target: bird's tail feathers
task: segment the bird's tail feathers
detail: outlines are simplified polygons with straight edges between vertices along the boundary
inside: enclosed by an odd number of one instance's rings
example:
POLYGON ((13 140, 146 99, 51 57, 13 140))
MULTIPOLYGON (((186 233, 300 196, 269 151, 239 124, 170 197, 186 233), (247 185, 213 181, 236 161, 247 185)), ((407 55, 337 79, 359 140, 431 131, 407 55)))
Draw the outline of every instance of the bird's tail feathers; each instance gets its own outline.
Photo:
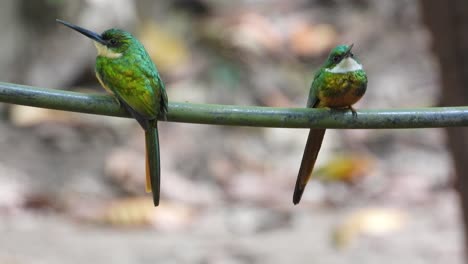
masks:
POLYGON ((321 147, 324 135, 326 130, 324 129, 311 129, 308 136, 298 175, 293 196, 293 203, 297 205, 300 201, 303 193, 307 184, 311 177, 314 166, 319 152, 321 147))
POLYGON ((154 205, 156 206, 159 204, 160 190, 160 160, 159 143, 158 134, 157 123, 155 120, 154 124, 151 124, 145 132, 146 161, 146 192, 152 192, 154 205))

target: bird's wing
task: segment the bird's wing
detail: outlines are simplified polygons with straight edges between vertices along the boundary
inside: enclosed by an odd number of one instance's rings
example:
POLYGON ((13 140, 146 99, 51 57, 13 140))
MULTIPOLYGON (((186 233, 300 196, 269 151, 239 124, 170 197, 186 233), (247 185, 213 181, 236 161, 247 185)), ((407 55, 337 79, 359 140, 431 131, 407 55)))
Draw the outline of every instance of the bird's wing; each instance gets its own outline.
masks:
POLYGON ((146 119, 154 119, 158 116, 161 92, 161 84, 157 81, 153 81, 152 78, 158 78, 157 72, 148 74, 144 67, 134 67, 129 69, 119 65, 113 65, 115 66, 111 69, 104 67, 97 67, 96 71, 98 78, 103 85, 107 90, 111 90, 118 99, 123 102, 140 115, 146 119))
POLYGON ((159 85, 160 87, 160 102, 159 106, 160 110, 160 117, 164 120, 166 119, 165 116, 168 111, 168 98, 165 87, 164 83, 161 79, 158 73, 155 79, 154 79, 156 83, 152 84, 155 86, 159 85))
POLYGON ((319 102, 319 100, 317 96, 318 84, 319 83, 318 80, 321 76, 322 74, 322 70, 320 70, 314 75, 314 79, 311 85, 308 98, 307 105, 308 108, 313 108, 317 106, 319 102))

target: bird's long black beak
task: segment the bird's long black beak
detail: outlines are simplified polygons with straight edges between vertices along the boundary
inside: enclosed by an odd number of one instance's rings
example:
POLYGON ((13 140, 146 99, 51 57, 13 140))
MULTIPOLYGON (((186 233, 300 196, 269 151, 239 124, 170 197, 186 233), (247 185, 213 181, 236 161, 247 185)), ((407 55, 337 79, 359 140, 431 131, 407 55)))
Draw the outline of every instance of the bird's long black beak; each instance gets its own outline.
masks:
POLYGON ((78 26, 59 19, 56 19, 56 22, 60 23, 80 33, 101 44, 106 45, 106 41, 104 40, 100 34, 94 32, 78 26))
POLYGON ((349 44, 348 50, 346 52, 344 57, 348 57, 352 54, 351 51, 354 45, 354 43, 350 45, 349 44))

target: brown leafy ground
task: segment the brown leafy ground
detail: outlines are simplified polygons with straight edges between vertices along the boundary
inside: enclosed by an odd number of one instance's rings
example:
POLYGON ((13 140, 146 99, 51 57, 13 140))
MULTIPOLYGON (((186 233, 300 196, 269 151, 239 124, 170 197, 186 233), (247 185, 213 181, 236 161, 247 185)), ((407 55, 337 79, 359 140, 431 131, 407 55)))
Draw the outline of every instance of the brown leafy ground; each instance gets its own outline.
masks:
MULTIPOLYGON (((319 180, 310 183, 299 206, 292 206, 292 191, 306 135, 306 130, 229 127, 168 123, 160 124, 163 178, 161 207, 153 209, 148 195, 143 194, 143 135, 134 121, 121 119, 0 105, 5 117, 0 124, 0 263, 80 263, 87 262, 140 263, 299 263, 314 261, 321 263, 461 263, 463 254, 458 199, 452 187, 452 169, 441 129, 406 130, 336 130, 327 132, 316 172, 319 180)), ((300 106, 305 104, 307 91, 314 70, 335 43, 355 43, 356 52, 367 69, 370 81, 368 92, 357 108, 415 107, 436 105, 437 99, 437 70, 429 51, 430 39, 419 20, 418 9, 413 2, 353 1, 345 5, 326 1, 278 1, 232 4, 228 1, 207 1, 198 6, 192 1, 177 1, 177 12, 171 4, 113 1, 116 10, 108 10, 96 0, 74 5, 37 1, 57 12, 56 16, 96 29, 119 25, 138 33, 161 70, 171 100, 177 101, 276 106, 300 106)), ((92 73, 93 47, 88 41, 54 24, 49 14, 32 24, 11 16, 11 10, 31 12, 22 1, 5 1, 0 9, 5 27, 0 29, 12 35, 5 42, 5 54, 0 54, 1 80, 47 87, 83 89, 98 87, 92 73), (40 35, 34 27, 41 22, 49 28, 40 35), (23 33, 24 28, 33 28, 30 34, 23 33)))

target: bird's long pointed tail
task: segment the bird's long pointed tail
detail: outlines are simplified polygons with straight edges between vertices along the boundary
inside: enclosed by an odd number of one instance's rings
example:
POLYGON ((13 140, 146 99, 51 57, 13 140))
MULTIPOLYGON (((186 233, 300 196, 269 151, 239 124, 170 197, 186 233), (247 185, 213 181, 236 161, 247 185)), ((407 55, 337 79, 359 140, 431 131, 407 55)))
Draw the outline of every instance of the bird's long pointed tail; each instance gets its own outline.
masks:
POLYGON ((153 202, 155 206, 159 206, 160 190, 160 161, 159 144, 157 124, 155 121, 154 125, 150 125, 145 132, 146 159, 146 192, 152 192, 153 196, 153 202))
POLYGON ((293 196, 293 202, 295 205, 299 203, 306 186, 311 176, 318 154, 320 150, 325 132, 325 129, 311 129, 308 136, 298 175, 293 196))

